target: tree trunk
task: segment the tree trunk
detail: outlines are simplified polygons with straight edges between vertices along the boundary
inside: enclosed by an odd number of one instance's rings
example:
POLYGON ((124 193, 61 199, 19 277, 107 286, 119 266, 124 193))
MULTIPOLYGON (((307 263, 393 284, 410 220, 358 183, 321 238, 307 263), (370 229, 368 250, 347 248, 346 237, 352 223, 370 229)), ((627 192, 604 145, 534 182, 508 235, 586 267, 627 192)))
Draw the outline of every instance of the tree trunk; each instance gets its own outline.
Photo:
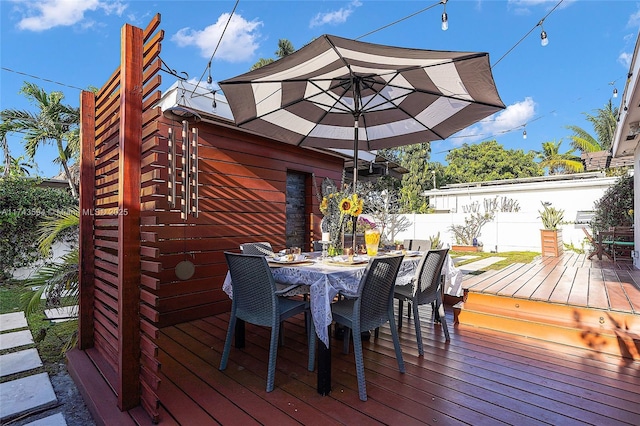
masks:
POLYGON ((73 178, 68 167, 66 155, 62 146, 62 142, 58 139, 57 144, 59 153, 59 157, 67 178, 68 183, 71 190, 72 195, 75 199, 79 199, 78 191, 74 182, 73 183, 73 178))

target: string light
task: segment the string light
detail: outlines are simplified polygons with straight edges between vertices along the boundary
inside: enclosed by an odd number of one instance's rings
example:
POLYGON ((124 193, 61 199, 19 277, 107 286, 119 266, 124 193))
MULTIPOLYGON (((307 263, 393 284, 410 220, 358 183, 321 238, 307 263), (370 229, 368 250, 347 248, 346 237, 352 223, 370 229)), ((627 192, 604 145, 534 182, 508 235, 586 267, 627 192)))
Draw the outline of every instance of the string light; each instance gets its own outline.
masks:
MULTIPOLYGON (((492 69, 506 57, 512 51, 527 37, 539 26, 541 26, 545 19, 553 13, 560 5, 565 0, 560 0, 538 23, 534 26, 517 42, 494 63, 491 67, 492 69)), ((541 43, 544 47, 548 43, 548 39, 547 34, 543 28, 541 35, 541 43)))
POLYGON ((445 31, 448 29, 448 16, 446 12, 446 4, 448 0, 441 0, 441 2, 439 3, 443 4, 443 12, 441 18, 442 22, 441 27, 442 30, 445 31))
POLYGON ((525 128, 523 131, 523 139, 525 139, 526 141, 527 137, 527 133, 525 128))
POLYGON ((617 98, 618 94, 617 88, 614 87, 613 92, 613 98, 617 98))
POLYGON ((538 24, 538 26, 540 26, 542 30, 540 35, 541 41, 541 46, 547 46, 549 42, 547 34, 543 27, 544 17, 538 24))

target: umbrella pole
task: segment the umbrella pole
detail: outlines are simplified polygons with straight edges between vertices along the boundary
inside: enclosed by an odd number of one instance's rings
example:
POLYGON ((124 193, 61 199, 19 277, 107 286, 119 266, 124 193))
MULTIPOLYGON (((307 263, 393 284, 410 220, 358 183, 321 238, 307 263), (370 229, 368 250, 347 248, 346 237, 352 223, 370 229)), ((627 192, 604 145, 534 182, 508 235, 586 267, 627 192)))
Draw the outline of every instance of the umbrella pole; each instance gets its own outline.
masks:
MULTIPOLYGON (((353 194, 357 193, 358 166, 358 156, 359 152, 358 147, 358 127, 359 115, 354 114, 354 154, 353 158, 354 162, 353 171, 353 194)), ((356 224, 357 218, 354 216, 352 219, 352 244, 353 254, 357 253, 356 248, 356 224)))

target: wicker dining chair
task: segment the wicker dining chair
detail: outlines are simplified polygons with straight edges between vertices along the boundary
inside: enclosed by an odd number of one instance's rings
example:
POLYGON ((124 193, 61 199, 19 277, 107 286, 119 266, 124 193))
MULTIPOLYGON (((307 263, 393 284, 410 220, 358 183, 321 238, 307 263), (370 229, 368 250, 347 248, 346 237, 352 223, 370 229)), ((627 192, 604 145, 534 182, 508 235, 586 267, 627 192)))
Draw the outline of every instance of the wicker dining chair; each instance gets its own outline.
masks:
MULTIPOLYGON (((309 302, 287 298, 279 296, 272 273, 264 256, 224 252, 231 277, 233 294, 231 312, 228 329, 220 365, 220 370, 226 369, 237 318, 252 324, 271 327, 271 333, 268 370, 266 391, 271 392, 274 386, 277 352, 281 322, 291 317, 304 312, 309 312, 309 302)), ((315 359, 315 332, 313 321, 309 321, 308 340, 309 349, 308 370, 313 372, 315 359)))
POLYGON ((362 401, 367 400, 363 355, 361 336, 361 332, 375 329, 389 322, 393 339, 399 370, 402 373, 406 372, 394 317, 393 296, 393 290, 395 282, 403 257, 403 255, 387 257, 376 257, 371 259, 359 284, 355 299, 345 294, 345 298, 331 305, 332 315, 336 323, 345 326, 343 345, 343 353, 349 353, 349 345, 350 335, 356 336, 353 340, 359 396, 362 401))
POLYGON ((243 254, 257 255, 268 256, 274 256, 274 252, 272 247, 269 242, 254 242, 252 243, 244 243, 240 245, 240 249, 243 254))
POLYGON ((442 325, 446 340, 449 341, 450 337, 447 324, 442 300, 441 283, 441 276, 444 263, 447 255, 448 249, 443 249, 439 250, 430 250, 422 258, 411 283, 407 285, 396 286, 394 290, 394 298, 398 299, 398 323, 401 328, 402 320, 403 302, 408 300, 412 309, 419 355, 424 354, 421 330, 421 325, 418 306, 430 303, 432 304, 432 315, 434 319, 438 319, 442 325))

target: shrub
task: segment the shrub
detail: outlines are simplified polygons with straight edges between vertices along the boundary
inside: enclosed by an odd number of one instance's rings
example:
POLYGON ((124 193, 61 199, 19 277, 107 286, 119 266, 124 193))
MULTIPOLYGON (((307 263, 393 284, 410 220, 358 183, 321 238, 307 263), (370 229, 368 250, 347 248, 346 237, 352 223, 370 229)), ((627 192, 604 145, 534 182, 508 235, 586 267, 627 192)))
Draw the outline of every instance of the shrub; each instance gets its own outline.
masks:
POLYGON ((633 225, 634 190, 633 181, 633 176, 626 175, 619 178, 617 182, 608 189, 601 198, 594 203, 594 209, 595 213, 591 223, 594 232, 605 230, 615 226, 629 226, 633 225))
POLYGON ((10 272, 16 268, 28 265, 44 256, 38 252, 38 232, 39 224, 45 217, 70 208, 77 208, 77 201, 65 190, 39 186, 37 181, 30 179, 9 177, 0 179, 0 281, 10 276, 10 272))

